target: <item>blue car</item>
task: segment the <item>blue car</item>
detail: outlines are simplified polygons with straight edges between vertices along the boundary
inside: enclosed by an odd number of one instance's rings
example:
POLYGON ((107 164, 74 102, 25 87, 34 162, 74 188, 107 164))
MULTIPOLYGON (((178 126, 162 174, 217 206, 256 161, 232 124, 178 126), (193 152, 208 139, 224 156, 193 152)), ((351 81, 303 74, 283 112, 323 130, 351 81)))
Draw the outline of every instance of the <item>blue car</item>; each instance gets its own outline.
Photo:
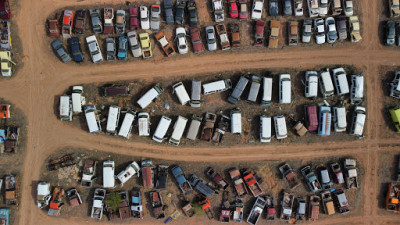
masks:
POLYGON ((68 40, 71 50, 72 57, 75 62, 82 62, 84 58, 80 47, 79 39, 77 37, 73 37, 68 40))
POLYGON ((61 42, 57 39, 58 40, 54 40, 51 44, 52 47, 55 52, 62 61, 63 62, 65 63, 71 60, 70 56, 69 55, 66 51, 61 42))
POLYGON ((118 52, 117 56, 119 60, 127 60, 127 56, 128 44, 128 40, 126 36, 120 36, 119 39, 118 48, 118 52))

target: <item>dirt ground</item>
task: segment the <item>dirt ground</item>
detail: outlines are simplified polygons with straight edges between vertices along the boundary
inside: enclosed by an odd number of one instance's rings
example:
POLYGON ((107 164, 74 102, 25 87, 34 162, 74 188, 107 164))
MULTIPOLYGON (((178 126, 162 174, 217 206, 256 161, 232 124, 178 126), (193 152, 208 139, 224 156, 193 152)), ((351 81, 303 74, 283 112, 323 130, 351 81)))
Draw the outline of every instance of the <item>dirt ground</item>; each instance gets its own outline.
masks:
MULTIPOLYGON (((289 138, 280 141, 273 138, 272 144, 303 143, 309 143, 333 141, 337 142, 343 141, 358 140, 358 138, 350 135, 346 132, 340 133, 332 132, 330 137, 320 137, 314 132, 300 138, 292 127, 296 120, 305 123, 304 105, 315 104, 323 104, 323 99, 321 95, 315 99, 308 99, 304 97, 305 71, 301 71, 289 69, 255 70, 245 70, 238 72, 227 71, 209 75, 200 79, 203 83, 211 82, 220 79, 231 79, 233 88, 234 88, 241 75, 245 75, 250 79, 251 75, 268 76, 273 78, 273 102, 269 108, 260 106, 260 92, 257 103, 252 104, 245 101, 250 88, 251 82, 247 85, 240 101, 235 106, 226 101, 232 90, 228 90, 220 94, 202 95, 202 105, 199 109, 181 105, 175 94, 172 94, 172 85, 182 80, 189 94, 191 89, 191 81, 197 79, 196 75, 191 77, 185 76, 158 79, 150 83, 142 80, 125 81, 114 83, 84 85, 84 94, 88 104, 93 104, 101 111, 102 119, 102 128, 106 127, 109 105, 116 105, 121 107, 122 111, 128 108, 133 109, 139 112, 144 111, 137 107, 136 101, 156 83, 165 90, 156 102, 152 104, 144 110, 150 114, 151 122, 151 131, 155 130, 162 115, 165 115, 175 120, 178 115, 191 118, 192 114, 203 115, 206 111, 229 116, 231 108, 238 107, 242 110, 242 136, 231 134, 229 127, 221 144, 213 144, 198 140, 192 141, 185 138, 186 132, 181 140, 180 146, 189 145, 195 147, 220 146, 257 144, 262 145, 259 141, 259 132, 260 128, 259 115, 266 114, 272 116, 282 115, 286 116, 289 138), (292 77, 292 104, 279 104, 279 76, 283 73, 290 73, 292 77), (130 87, 130 96, 122 97, 104 97, 104 87, 123 85, 130 87), (170 105, 170 109, 163 108, 166 103, 170 105)), ((325 99, 331 106, 340 106, 346 101, 348 127, 352 126, 350 122, 354 107, 349 104, 349 95, 342 98, 335 96, 325 99)), ((83 113, 74 117, 73 125, 80 127, 86 131, 88 130, 85 117, 83 113)), ((149 137, 138 137, 138 127, 135 125, 132 131, 133 137, 129 140, 155 144, 149 137)), ((306 69, 321 71, 327 68, 334 69, 344 65, 329 65, 306 69)), ((344 66, 348 75, 361 73, 356 67, 344 66)), ((59 113, 58 103, 55 107, 56 117, 59 113)), ((166 136, 170 136, 172 132, 172 124, 166 136)), ((120 126, 125 114, 120 115, 120 126)), ((365 99, 362 105, 366 106, 367 100, 365 99)), ((65 94, 71 94, 70 88, 65 94)), ((163 141, 163 145, 168 145, 167 141, 163 141)))
MULTIPOLYGON (((310 193, 303 180, 301 173, 297 170, 297 175, 302 184, 291 191, 286 181, 282 179, 280 172, 277 168, 283 162, 279 161, 256 161, 254 162, 241 162, 227 163, 179 162, 179 164, 185 172, 186 177, 195 174, 207 182, 213 183, 205 177, 203 172, 210 166, 223 175, 231 186, 228 189, 230 202, 234 202, 235 196, 233 187, 229 178, 228 169, 234 167, 241 169, 251 169, 264 180, 261 186, 266 194, 270 194, 274 196, 277 212, 279 212, 280 208, 281 194, 282 190, 286 190, 295 195, 295 198, 300 197, 306 198, 310 193)), ((137 161, 147 159, 145 158, 134 158, 123 155, 109 154, 105 152, 70 149, 63 149, 50 156, 50 160, 68 153, 73 153, 78 163, 75 167, 82 168, 84 158, 89 158, 98 160, 97 173, 97 179, 92 189, 86 189, 78 185, 79 181, 75 176, 64 176, 60 170, 66 171, 66 169, 60 169, 57 171, 49 171, 43 166, 41 172, 41 180, 49 181, 53 186, 58 185, 67 190, 73 187, 77 187, 84 202, 84 205, 74 208, 70 208, 67 199, 61 213, 61 218, 79 217, 87 219, 90 213, 94 188, 100 188, 102 185, 102 160, 114 160, 116 164, 116 173, 122 170, 132 161, 137 161)), ((168 174, 167 189, 161 191, 162 197, 164 202, 167 206, 166 215, 170 215, 177 209, 182 213, 181 208, 180 191, 177 186, 171 173, 168 174)), ((319 221, 323 221, 335 218, 347 217, 360 215, 363 199, 359 197, 362 195, 362 188, 355 190, 344 190, 348 199, 351 212, 347 215, 336 214, 328 219, 327 215, 320 213, 319 221)), ((143 195, 144 215, 144 221, 159 223, 152 215, 150 203, 148 191, 142 188, 142 179, 135 176, 122 187, 118 185, 115 191, 124 190, 129 191, 134 187, 140 187, 143 195)), ((343 158, 336 158, 320 158, 309 160, 293 160, 287 162, 296 170, 309 163, 314 169, 322 165, 328 166, 330 162, 336 161, 343 165, 343 158)), ((220 210, 222 194, 222 190, 211 199, 211 203, 215 217, 214 223, 220 214, 220 210)), ((199 213, 193 218, 182 216, 175 222, 179 224, 186 224, 193 220, 197 220, 207 222, 206 216, 199 213)), ((255 198, 247 194, 244 199, 245 205, 244 214, 248 215, 252 207, 255 198)), ((176 161, 169 161, 153 159, 153 165, 162 164, 170 166, 176 164, 176 161)), ((362 165, 358 164, 359 180, 362 183, 364 171, 362 165)), ((196 193, 186 196, 192 203, 196 193)), ((136 222, 138 220, 130 219, 122 223, 136 222)), ((119 219, 109 221, 115 223, 120 223, 119 219)), ((284 224, 283 221, 276 220, 274 223, 284 224)), ((341 188, 341 185, 335 185, 334 188, 341 188)), ((105 216, 102 221, 107 221, 105 216)))
MULTIPOLYGON (((387 48, 379 44, 381 33, 379 29, 380 16, 388 1, 365 0, 360 2, 359 14, 362 25, 362 41, 356 44, 349 44, 345 46, 312 48, 290 47, 271 51, 265 48, 245 50, 229 53, 218 51, 211 54, 179 56, 162 60, 138 60, 133 63, 106 63, 95 65, 89 63, 78 66, 74 63, 62 64, 50 49, 44 25, 47 18, 57 10, 71 6, 82 7, 89 5, 120 4, 120 1, 112 0, 59 1, 49 0, 36 1, 18 0, 19 7, 13 18, 22 38, 20 47, 23 51, 22 66, 13 78, 0 82, 0 96, 9 101, 26 114, 27 124, 26 152, 22 169, 22 181, 21 190, 32 190, 41 177, 41 168, 46 158, 58 149, 66 148, 95 150, 138 157, 190 162, 247 162, 265 160, 290 161, 290 160, 345 156, 354 153, 365 169, 363 183, 362 203, 360 215, 331 218, 318 224, 398 224, 398 215, 380 215, 377 198, 380 194, 379 161, 381 155, 399 150, 400 140, 396 137, 382 137, 383 127, 389 126, 381 115, 384 105, 381 80, 384 75, 380 73, 380 67, 387 66, 400 65, 400 52, 393 48, 387 48), (368 129, 364 140, 306 144, 261 146, 257 145, 241 146, 234 145, 218 148, 197 148, 189 147, 175 148, 136 142, 123 141, 110 137, 99 138, 83 130, 59 121, 54 112, 54 106, 63 92, 71 86, 76 84, 107 83, 130 80, 144 80, 148 82, 163 78, 186 76, 190 77, 196 74, 214 74, 223 71, 235 71, 255 69, 271 70, 277 68, 292 68, 301 70, 327 64, 344 65, 352 65, 365 72, 368 103, 367 108, 367 119, 368 129)), ((29 224, 33 221, 38 224, 86 224, 92 221, 74 217, 64 218, 50 218, 38 209, 31 191, 21 192, 20 211, 24 214, 18 219, 18 224, 29 224)), ((193 220, 188 224, 204 224, 204 221, 193 220)), ((153 222, 142 221, 141 224, 152 224, 153 222)), ((154 1, 146 0, 149 5, 154 1)))

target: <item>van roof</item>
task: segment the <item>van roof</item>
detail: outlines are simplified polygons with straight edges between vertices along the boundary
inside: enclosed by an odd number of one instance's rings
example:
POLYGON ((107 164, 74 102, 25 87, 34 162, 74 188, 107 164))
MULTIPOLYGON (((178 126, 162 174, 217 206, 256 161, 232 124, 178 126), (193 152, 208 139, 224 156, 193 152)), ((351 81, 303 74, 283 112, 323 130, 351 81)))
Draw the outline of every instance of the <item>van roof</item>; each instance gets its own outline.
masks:
POLYGON ((171 118, 164 116, 162 116, 162 118, 160 120, 159 124, 158 124, 156 129, 154 133, 154 137, 160 138, 164 138, 164 137, 166 133, 167 132, 172 120, 171 119, 171 118))
POLYGON ((190 101, 190 98, 182 82, 176 83, 178 84, 173 85, 174 92, 175 92, 180 102, 180 103, 184 105, 190 101))
POLYGON ((204 94, 212 93, 219 90, 223 89, 223 90, 231 88, 230 84, 230 80, 228 79, 226 80, 221 80, 209 83, 203 84, 203 88, 204 94))
POLYGON ((116 106, 110 106, 108 116, 107 122, 107 126, 106 128, 107 132, 115 132, 116 129, 118 125, 119 116, 120 112, 120 107, 116 106))
POLYGON ((288 74, 282 74, 280 75, 281 91, 282 91, 281 96, 280 103, 290 103, 291 101, 291 84, 290 75, 288 74))
POLYGON ((238 110, 235 109, 231 111, 231 132, 234 133, 241 133, 242 131, 242 121, 240 109, 238 110))
POLYGON ((271 101, 272 95, 272 78, 268 77, 263 77, 263 93, 262 100, 265 101, 271 101))
POLYGON ((338 127, 341 128, 345 128, 347 126, 346 115, 346 111, 345 107, 336 107, 334 108, 336 112, 335 111, 337 119, 336 122, 338 127))
MULTIPOLYGON (((309 129, 311 128, 309 127, 317 127, 318 125, 318 120, 317 109, 316 105, 308 105, 310 106, 306 106, 308 123, 309 129)), ((312 130, 314 130, 313 128, 312 130)))
POLYGON ((333 92, 334 90, 333 83, 329 72, 327 71, 320 73, 320 76, 324 86, 325 92, 329 92, 331 91, 333 92))
POLYGON ((61 96, 60 99, 60 116, 69 116, 70 112, 70 96, 61 96))
POLYGON ((172 139, 179 141, 182 136, 186 126, 188 119, 184 117, 180 116, 178 116, 178 118, 176 122, 175 123, 173 132, 171 136, 171 140, 172 139))
POLYGON ((241 96, 243 92, 246 87, 249 80, 245 77, 243 76, 241 76, 233 91, 231 95, 232 97, 237 99, 241 96))
POLYGON ((103 186, 106 188, 112 188, 115 186, 114 169, 113 161, 105 161, 103 165, 103 186), (110 166, 105 167, 108 163, 110 166))
POLYGON ((85 115, 87 122, 88 128, 90 133, 93 133, 100 132, 100 129, 97 122, 95 113, 92 111, 85 113, 85 115))
POLYGON ((279 136, 283 135, 287 135, 287 130, 285 118, 284 116, 275 116, 274 119, 276 122, 275 121, 276 126, 277 127, 275 127, 278 133, 275 135, 279 136))
POLYGON ((260 116, 261 124, 262 122, 261 130, 261 134, 262 138, 271 138, 271 117, 265 116, 260 116))
POLYGON ((118 135, 121 136, 128 138, 128 136, 131 130, 132 124, 135 118, 135 116, 134 112, 130 111, 128 111, 125 115, 123 122, 119 131, 118 135))
POLYGON ((310 72, 315 72, 315 74, 313 73, 307 73, 308 87, 308 95, 311 96, 317 96, 318 94, 318 77, 316 72, 314 71, 307 71, 310 72))
POLYGON ((355 98, 363 98, 364 92, 364 76, 360 75, 353 75, 355 78, 355 98))
POLYGON ((160 87, 156 86, 154 86, 154 87, 147 91, 137 102, 137 103, 142 109, 146 108, 149 104, 151 104, 154 99, 162 92, 162 89, 160 87))

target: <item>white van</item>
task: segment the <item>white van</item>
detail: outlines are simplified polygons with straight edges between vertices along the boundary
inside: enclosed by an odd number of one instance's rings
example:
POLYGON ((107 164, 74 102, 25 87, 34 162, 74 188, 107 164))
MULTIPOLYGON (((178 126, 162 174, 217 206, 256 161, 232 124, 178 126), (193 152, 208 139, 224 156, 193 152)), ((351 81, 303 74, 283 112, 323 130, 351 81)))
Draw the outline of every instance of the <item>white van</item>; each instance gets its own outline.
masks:
POLYGON ((291 102, 291 81, 290 74, 281 74, 279 77, 279 100, 280 104, 290 104, 291 102))
POLYGON ((201 85, 203 86, 203 91, 204 95, 213 94, 213 93, 222 92, 227 90, 231 88, 232 88, 231 80, 229 79, 225 79, 227 80, 222 80, 209 83, 201 85))
POLYGON ((163 141, 166 134, 171 123, 172 119, 165 116, 162 116, 162 117, 159 122, 155 131, 152 139, 157 142, 161 143, 163 141))
POLYGON ((150 134, 150 121, 149 114, 145 112, 142 112, 138 114, 138 122, 139 136, 149 136, 150 134))
POLYGON ((85 101, 85 97, 81 95, 83 94, 83 87, 81 86, 73 86, 72 91, 72 110, 74 114, 77 114, 82 112, 82 104, 83 106, 86 102, 85 101))
POLYGON ((346 111, 345 107, 333 107, 333 114, 334 126, 335 132, 345 132, 347 127, 346 115, 346 111))
POLYGON ((334 93, 334 89, 330 73, 328 68, 327 71, 323 72, 322 71, 319 75, 319 83, 321 92, 324 97, 325 98, 333 95, 334 93))
POLYGON ((261 102, 261 106, 270 106, 272 98, 272 78, 268 77, 263 77, 263 89, 261 102))
POLYGON ((228 98, 228 102, 232 104, 236 104, 237 102, 240 98, 243 93, 243 92, 246 87, 249 80, 245 77, 243 76, 242 75, 236 85, 231 94, 228 98))
POLYGON ((126 113, 120 129, 118 135, 123 137, 127 139, 129 139, 131 132, 132 127, 136 114, 137 113, 133 110, 128 109, 126 113))
POLYGON ((306 81, 305 84, 305 97, 308 98, 313 98, 317 97, 318 93, 318 73, 315 71, 306 71, 305 76, 306 81))
POLYGON ((123 184, 125 183, 136 174, 139 178, 140 166, 134 161, 126 167, 125 170, 122 171, 117 175, 117 179, 121 182, 121 186, 125 185, 123 184))
POLYGON ((366 118, 366 111, 365 107, 357 106, 356 105, 354 112, 353 112, 351 129, 350 130, 350 135, 361 137, 363 136, 363 132, 366 118))
POLYGON ((103 162, 103 187, 106 188, 114 188, 115 186, 115 176, 114 172, 115 168, 115 164, 114 161, 108 160, 103 162))
POLYGON ((160 87, 156 85, 144 94, 137 102, 138 105, 143 109, 147 107, 148 105, 152 103, 154 99, 158 97, 163 91, 164 90, 160 87))
POLYGON ((276 136, 277 139, 283 139, 287 138, 287 130, 285 118, 284 116, 274 116, 274 121, 276 136))
POLYGON ((85 115, 87 122, 88 128, 90 133, 94 134, 96 133, 100 133, 101 131, 101 126, 98 113, 96 107, 92 105, 89 105, 85 107, 85 115))
POLYGON ((267 116, 260 116, 260 142, 262 143, 266 143, 271 142, 271 117, 267 116))
POLYGON ((193 80, 192 83, 192 90, 191 95, 190 106, 195 108, 199 108, 201 104, 201 81, 197 81, 193 80))
POLYGON ((337 68, 332 70, 334 82, 336 89, 337 93, 339 96, 344 95, 349 93, 349 87, 345 70, 342 68, 337 68))
POLYGON ((178 82, 180 83, 177 83, 172 86, 173 91, 173 95, 175 92, 179 100, 182 105, 186 105, 190 100, 190 98, 182 82, 178 82))
POLYGON ((173 129, 174 129, 172 134, 169 140, 169 143, 173 145, 178 146, 180 142, 180 140, 185 130, 185 129, 188 119, 184 117, 180 116, 178 116, 178 118, 174 125, 173 129))
POLYGON ((202 119, 202 117, 195 115, 193 115, 192 118, 187 134, 186 138, 187 138, 194 141, 195 140, 196 140, 200 127, 202 119))
POLYGON ((60 96, 60 109, 59 107, 60 113, 60 119, 63 121, 72 121, 72 108, 70 96, 60 96))
POLYGON ((242 132, 242 123, 241 112, 240 108, 236 108, 232 110, 231 110, 230 114, 231 118, 231 133, 234 134, 241 134, 242 132))
POLYGON ((400 71, 396 71, 395 74, 394 78, 391 83, 391 87, 390 96, 394 98, 400 99, 400 71))
POLYGON ((351 91, 350 96, 351 104, 359 104, 363 101, 364 93, 364 78, 363 73, 359 75, 352 75, 351 78, 352 83, 351 86, 351 91))
POLYGON ((111 135, 115 135, 117 132, 118 125, 119 123, 120 111, 120 107, 116 106, 110 106, 108 116, 106 130, 106 134, 111 135))
POLYGON ((257 100, 258 95, 261 85, 261 83, 262 79, 258 76, 253 75, 252 78, 252 82, 250 88, 250 89, 247 100, 249 102, 255 103, 257 100))

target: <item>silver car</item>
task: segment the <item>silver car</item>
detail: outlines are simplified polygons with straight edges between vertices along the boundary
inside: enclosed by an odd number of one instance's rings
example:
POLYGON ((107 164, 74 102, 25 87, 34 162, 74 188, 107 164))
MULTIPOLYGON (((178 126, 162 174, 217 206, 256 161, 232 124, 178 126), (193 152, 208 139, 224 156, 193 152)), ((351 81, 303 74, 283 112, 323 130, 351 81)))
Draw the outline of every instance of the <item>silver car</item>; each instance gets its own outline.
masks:
POLYGON ((111 38, 106 38, 106 57, 107 61, 112 61, 116 59, 116 47, 115 38, 109 37, 111 38))
POLYGON ((207 45, 209 51, 213 51, 217 49, 217 45, 216 36, 215 30, 213 26, 207 26, 205 29, 206 33, 207 45))
POLYGON ((130 48, 134 57, 141 57, 142 55, 140 44, 138 40, 138 37, 136 31, 131 31, 127 33, 128 40, 130 48))
POLYGON ((150 27, 151 25, 151 30, 158 31, 160 27, 160 11, 161 13, 160 5, 152 5, 151 8, 151 20, 150 27))
POLYGON ((303 25, 302 38, 302 42, 305 43, 309 43, 311 39, 312 31, 312 20, 304 20, 303 25))

